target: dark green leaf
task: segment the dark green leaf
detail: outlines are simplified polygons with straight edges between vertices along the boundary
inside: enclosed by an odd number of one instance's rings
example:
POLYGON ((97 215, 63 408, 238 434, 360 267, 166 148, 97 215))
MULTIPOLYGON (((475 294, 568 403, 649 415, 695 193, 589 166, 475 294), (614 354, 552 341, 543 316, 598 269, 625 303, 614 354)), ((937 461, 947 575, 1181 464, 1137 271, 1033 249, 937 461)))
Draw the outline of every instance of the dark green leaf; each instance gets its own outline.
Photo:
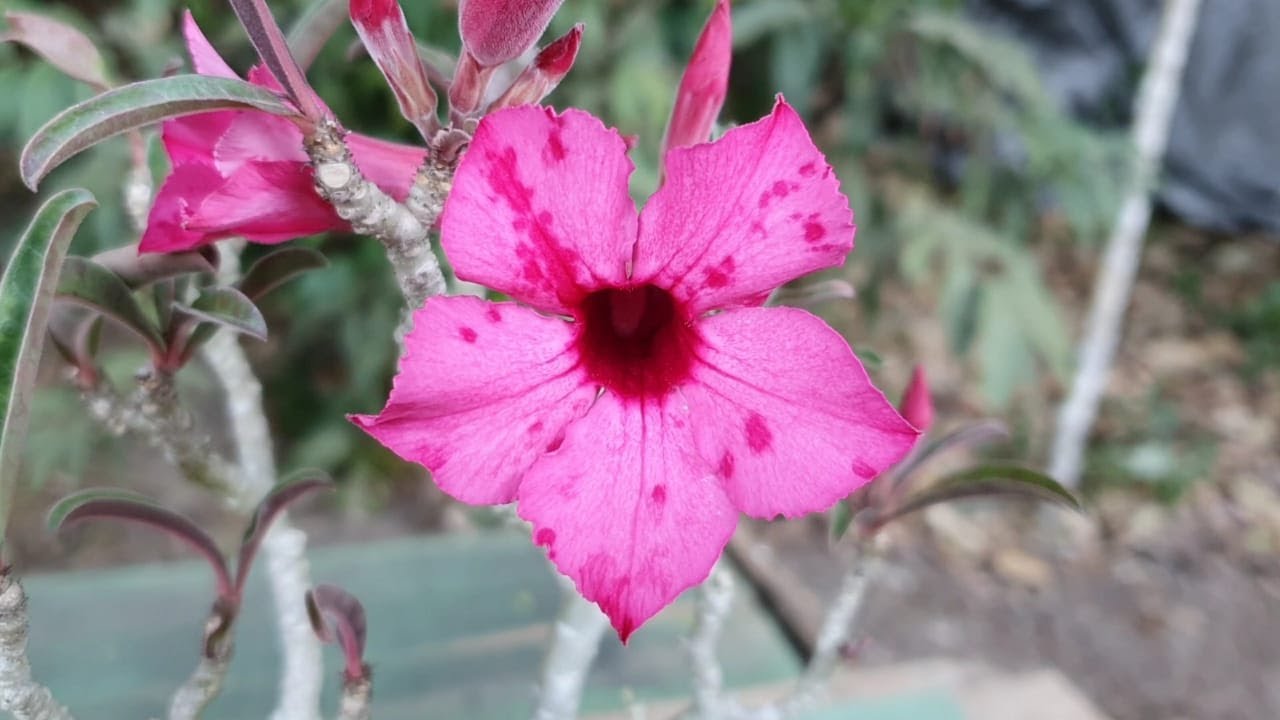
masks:
POLYGON ((111 519, 141 524, 160 530, 182 541, 198 552, 209 562, 216 576, 219 595, 223 597, 236 597, 225 560, 213 540, 189 519, 157 505, 146 497, 133 493, 116 489, 91 488, 74 493, 55 504, 48 515, 48 526, 56 532, 72 524, 88 520, 111 519))
POLYGON ((139 336, 158 354, 163 352, 164 342, 156 325, 143 311, 127 285, 116 274, 87 258, 69 257, 66 261, 57 289, 57 297, 86 306, 116 321, 139 336))
POLYGON ((304 70, 308 68, 319 54, 324 45, 348 20, 348 0, 313 0, 304 12, 291 27, 287 38, 289 49, 300 67, 304 70))
POLYGON ((271 92, 237 79, 192 75, 181 75, 125 85, 79 103, 61 112, 37 131, 23 150, 20 160, 21 175, 25 184, 34 191, 48 173, 71 157, 107 138, 163 120, 186 115, 226 109, 254 109, 280 116, 297 116, 296 111, 271 92))
POLYGON ((907 461, 894 471, 894 484, 911 480, 916 471, 930 459, 951 449, 973 447, 1008 440, 1009 431, 1003 422, 996 420, 985 420, 961 428, 925 445, 910 455, 907 461))
POLYGON ((69 244, 79 224, 96 203, 92 195, 85 190, 75 189, 58 193, 43 204, 19 241, 0 281, 0 543, 2 541, 27 430, 28 411, 57 280, 69 244))
POLYGON ((1075 495, 1049 476, 1022 465, 1001 463, 975 467, 946 476, 927 488, 905 499, 900 506, 872 518, 872 525, 876 527, 939 503, 978 497, 1021 497, 1057 503, 1078 511, 1082 510, 1082 505, 1075 495))
POLYGON ((326 258, 319 252, 305 247, 293 246, 274 251, 257 260, 248 270, 238 285, 239 290, 248 298, 255 301, 291 279, 309 270, 324 268, 329 264, 326 258))
POLYGON ((841 500, 831 511, 829 522, 829 538, 830 542, 834 543, 840 540, 845 534, 852 523, 854 516, 852 509, 848 500, 841 500))
POLYGON ((130 244, 94 255, 92 260, 115 273, 131 288, 135 289, 160 280, 191 273, 212 273, 216 271, 218 257, 216 248, 209 246, 193 251, 177 253, 152 253, 140 254, 136 245, 130 244))
POLYGON ((253 301, 238 290, 228 287, 208 287, 201 290, 199 295, 190 306, 176 305, 177 309, 186 314, 197 319, 227 327, 260 340, 265 340, 268 332, 265 320, 253 301))
POLYGON ((321 490, 332 490, 334 486, 332 481, 325 473, 314 470, 304 470, 293 474, 279 482, 259 503, 244 534, 237 564, 235 587, 241 589, 246 581, 255 555, 273 520, 291 504, 310 493, 321 490))

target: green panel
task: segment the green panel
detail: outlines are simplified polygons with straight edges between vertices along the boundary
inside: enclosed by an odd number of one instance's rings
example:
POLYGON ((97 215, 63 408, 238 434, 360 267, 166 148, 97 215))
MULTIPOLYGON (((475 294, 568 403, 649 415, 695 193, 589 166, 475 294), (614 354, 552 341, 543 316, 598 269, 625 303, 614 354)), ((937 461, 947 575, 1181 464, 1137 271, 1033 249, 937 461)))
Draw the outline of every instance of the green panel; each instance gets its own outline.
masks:
POLYGON ((804 715, 801 720, 965 720, 964 714, 953 698, 942 692, 934 691, 901 696, 860 701, 856 703, 841 703, 825 710, 804 715))
MULTIPOLYGON (((375 668, 375 717, 382 720, 436 717, 475 720, 526 717, 533 705, 543 649, 559 602, 559 589, 539 551, 518 535, 473 535, 418 538, 316 549, 311 555, 314 581, 339 584, 361 599, 369 615, 368 658, 375 668)), ((213 592, 209 570, 202 563, 174 563, 31 577, 24 581, 31 599, 32 659, 37 675, 81 717, 162 717, 167 697, 195 665, 201 626, 213 592)), ((635 634, 626 648, 612 638, 606 641, 589 682, 584 711, 622 707, 624 688, 642 699, 686 697, 688 676, 680 639, 692 620, 692 595, 680 600, 635 634)), ((245 612, 236 629, 236 655, 224 694, 214 703, 208 717, 240 720, 264 716, 273 705, 279 665, 266 586, 257 574, 250 580, 245 612)), ((739 595, 722 647, 727 683, 733 687, 776 683, 795 676, 800 664, 780 632, 749 593, 739 595)), ((339 662, 337 651, 329 647, 326 708, 334 708, 339 662)))

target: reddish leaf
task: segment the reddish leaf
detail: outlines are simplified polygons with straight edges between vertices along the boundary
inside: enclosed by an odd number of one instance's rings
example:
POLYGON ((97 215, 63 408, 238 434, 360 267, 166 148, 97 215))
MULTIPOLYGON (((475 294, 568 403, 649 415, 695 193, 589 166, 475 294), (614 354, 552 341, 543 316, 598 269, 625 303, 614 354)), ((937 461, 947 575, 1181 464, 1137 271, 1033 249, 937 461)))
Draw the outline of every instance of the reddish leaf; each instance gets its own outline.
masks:
POLYGON ((259 503, 245 531, 238 557, 234 586, 237 592, 242 591, 256 553, 272 522, 293 503, 310 493, 321 490, 332 490, 334 486, 332 480, 322 472, 313 470, 305 470, 294 474, 278 483, 259 503))
POLYGON ((306 602, 309 616, 314 630, 322 642, 339 644, 343 650, 345 664, 344 673, 346 681, 359 681, 369 671, 363 660, 366 637, 366 615, 361 603, 353 596, 337 586, 322 584, 307 593, 306 602))
POLYGON ((32 13, 11 11, 4 13, 10 29, 0 39, 20 43, 37 53, 56 68, 70 77, 86 84, 99 92, 105 91, 110 85, 102 56, 91 40, 79 30, 55 19, 32 13))

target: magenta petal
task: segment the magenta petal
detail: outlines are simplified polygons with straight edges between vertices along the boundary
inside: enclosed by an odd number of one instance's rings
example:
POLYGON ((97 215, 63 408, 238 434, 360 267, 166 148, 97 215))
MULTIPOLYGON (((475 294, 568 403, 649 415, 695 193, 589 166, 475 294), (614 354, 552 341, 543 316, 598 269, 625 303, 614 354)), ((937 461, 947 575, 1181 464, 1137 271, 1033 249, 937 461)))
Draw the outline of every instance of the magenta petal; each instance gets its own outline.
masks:
POLYGON ((923 366, 917 365, 913 370, 912 376, 899 405, 899 410, 905 419, 923 433, 929 429, 933 422, 934 410, 930 390, 923 366))
POLYGON ((680 83, 664 142, 664 151, 707 141, 726 97, 732 53, 732 26, 729 0, 719 0, 702 31, 680 83))
POLYGON ((202 232, 190 230, 184 224, 192 209, 200 204, 211 193, 222 185, 223 179, 211 165, 192 163, 175 167, 173 171, 164 181, 149 212, 147 226, 139 244, 139 252, 147 253, 160 252, 183 252, 216 240, 202 232))
POLYGON ((332 208, 315 193, 310 165, 289 161, 269 162, 256 161, 246 164, 227 178, 220 188, 208 194, 198 205, 194 206, 185 221, 188 229, 215 236, 240 235, 253 242, 275 243, 331 230, 343 229, 348 227, 332 208))
POLYGON ((696 312, 740 304, 753 304, 783 283, 810 272, 840 264, 853 246, 852 214, 829 165, 813 143, 796 112, 780 99, 771 115, 755 123, 735 128, 713 143, 670 150, 665 159, 666 181, 642 211, 634 277, 669 289, 696 312))
POLYGON ((689 404, 699 451, 713 464, 735 506, 748 515, 761 518, 790 517, 827 509, 904 457, 919 435, 872 384, 845 341, 821 320, 801 310, 786 308, 739 308, 704 318, 697 327, 705 345, 698 351, 702 363, 682 390, 689 404))
POLYGON ((519 485, 518 515, 534 524, 534 542, 547 548, 551 561, 575 582, 582 596, 600 605, 623 640, 686 589, 704 580, 733 533, 738 516, 709 467, 694 451, 689 410, 672 395, 668 401, 625 401, 606 391, 584 418, 570 425, 561 448, 537 461, 519 485))
POLYGON ((597 392, 578 367, 576 355, 569 351, 573 341, 573 327, 563 320, 542 316, 513 304, 488 303, 472 297, 432 297, 414 316, 414 321, 388 403, 378 416, 351 416, 352 421, 402 458, 428 467, 442 490, 464 502, 476 504, 508 503, 515 499, 517 484, 531 464, 559 442, 566 425, 585 414, 597 392))
POLYGON ((195 21, 190 11, 186 10, 183 16, 183 32, 196 74, 228 78, 236 78, 240 77, 226 63, 212 46, 195 21))
POLYGON ((385 141, 351 132, 346 139, 356 164, 366 178, 399 201, 403 201, 407 196, 417 171, 422 165, 426 156, 426 149, 385 141))
POLYGON ((525 106, 500 111, 484 117, 457 171, 442 217, 442 243, 459 277, 488 286, 539 309, 566 315, 591 289, 622 284, 636 235, 636 211, 627 186, 633 167, 621 136, 584 111, 569 110, 559 116, 549 108, 525 106))

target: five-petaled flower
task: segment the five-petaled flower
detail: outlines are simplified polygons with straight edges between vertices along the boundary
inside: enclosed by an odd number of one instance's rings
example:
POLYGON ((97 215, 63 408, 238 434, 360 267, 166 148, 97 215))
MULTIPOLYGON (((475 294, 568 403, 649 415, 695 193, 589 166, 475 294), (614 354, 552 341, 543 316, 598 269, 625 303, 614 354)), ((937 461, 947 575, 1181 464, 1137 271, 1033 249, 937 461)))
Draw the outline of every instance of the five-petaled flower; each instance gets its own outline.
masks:
POLYGON ((458 169, 442 221, 442 243, 459 276, 503 292, 517 303, 493 303, 470 297, 434 297, 417 312, 389 401, 378 416, 353 416, 354 422, 401 456, 430 468, 439 487, 465 503, 518 503, 518 514, 533 525, 533 538, 587 598, 600 604, 623 639, 685 589, 703 580, 728 541, 741 513, 762 519, 825 510, 905 456, 918 435, 874 386, 844 340, 819 319, 798 309, 759 307, 774 288, 803 274, 840 264, 853 246, 852 214, 831 169, 790 106, 780 99, 768 118, 728 131, 720 140, 668 150, 665 183, 638 214, 627 188, 632 167, 623 138, 588 113, 524 106, 486 116, 458 169))
MULTIPOLYGON (((142 252, 180 252, 230 236, 241 236, 254 242, 276 243, 307 235, 350 227, 315 191, 310 162, 304 150, 302 133, 291 121, 259 111, 239 110, 196 114, 164 122, 161 136, 174 168, 156 196, 140 246, 142 252)), ((426 151, 351 133, 346 138, 356 163, 368 178, 398 199, 404 199, 426 151)), ((184 18, 184 32, 197 74, 237 78, 205 38, 188 12, 184 18)), ((280 85, 267 69, 257 65, 248 73, 249 82, 280 92, 280 85)))

